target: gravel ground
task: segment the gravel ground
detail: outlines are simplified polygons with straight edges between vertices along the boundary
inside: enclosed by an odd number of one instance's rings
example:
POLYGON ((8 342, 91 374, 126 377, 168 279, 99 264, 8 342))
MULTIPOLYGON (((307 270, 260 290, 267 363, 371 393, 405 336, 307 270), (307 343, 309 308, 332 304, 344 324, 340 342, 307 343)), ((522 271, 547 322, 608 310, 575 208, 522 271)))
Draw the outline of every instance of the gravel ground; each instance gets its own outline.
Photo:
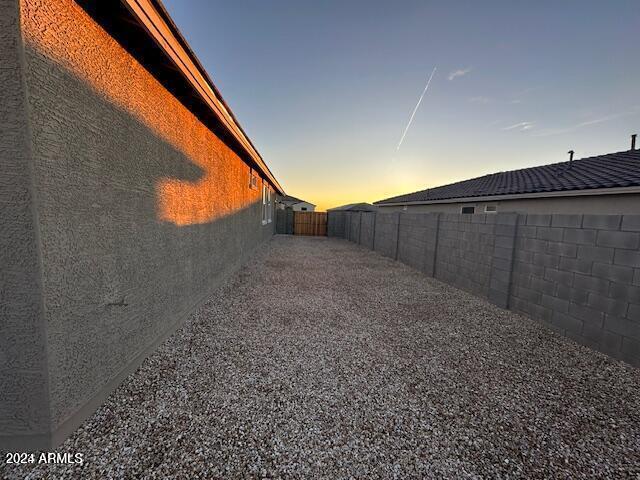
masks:
POLYGON ((640 371, 560 337, 534 322, 431 279, 396 262, 340 239, 277 236, 231 279, 109 397, 108 401, 56 451, 84 453, 83 466, 43 465, 15 470, 3 465, 5 478, 131 478, 331 478, 524 478, 635 477, 640 476, 640 371))

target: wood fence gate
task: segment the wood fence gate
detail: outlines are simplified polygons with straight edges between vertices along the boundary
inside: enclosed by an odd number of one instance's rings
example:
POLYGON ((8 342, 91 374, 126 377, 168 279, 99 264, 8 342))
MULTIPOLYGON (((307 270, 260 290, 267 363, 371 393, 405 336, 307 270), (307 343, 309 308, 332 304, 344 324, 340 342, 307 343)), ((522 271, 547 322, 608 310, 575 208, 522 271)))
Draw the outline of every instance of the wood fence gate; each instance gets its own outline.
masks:
POLYGON ((294 214, 294 235, 302 235, 323 236, 327 235, 327 212, 300 212, 296 211, 294 214))

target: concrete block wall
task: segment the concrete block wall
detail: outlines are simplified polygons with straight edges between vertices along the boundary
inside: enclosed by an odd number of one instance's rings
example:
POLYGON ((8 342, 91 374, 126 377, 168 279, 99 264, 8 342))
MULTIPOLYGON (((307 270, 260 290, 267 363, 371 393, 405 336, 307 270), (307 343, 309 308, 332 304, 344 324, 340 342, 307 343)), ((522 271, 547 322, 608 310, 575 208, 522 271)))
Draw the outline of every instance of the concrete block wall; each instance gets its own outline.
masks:
POLYGON ((398 260, 418 270, 423 271, 431 276, 434 276, 435 258, 435 250, 438 239, 438 213, 431 214, 404 214, 400 215, 400 224, 398 236, 398 260))
POLYGON ((360 212, 361 217, 360 226, 360 244, 369 248, 374 249, 374 244, 375 226, 376 216, 374 212, 360 212))
POLYGON ((635 365, 640 365, 640 215, 579 215, 502 213, 481 215, 470 215, 435 213, 397 213, 369 213, 366 220, 358 223, 361 229, 360 243, 448 283, 483 297, 495 304, 524 314, 583 344, 635 365), (363 241, 362 233, 370 229, 373 224, 374 242, 363 241))
POLYGON ((354 242, 359 243, 360 235, 360 212, 348 212, 348 223, 349 239, 354 242))
POLYGON ((384 213, 376 213, 374 242, 375 250, 385 256, 397 259, 398 249, 398 237, 400 217, 401 213, 382 214, 384 213))
POLYGON ((330 237, 335 237, 346 238, 345 229, 346 216, 346 212, 340 211, 329 211, 327 217, 327 235, 330 237))
POLYGON ((442 214, 438 234, 438 249, 435 268, 436 278, 481 296, 488 296, 491 268, 494 249, 494 240, 495 216, 477 215, 442 214))
POLYGON ((292 208, 288 208, 282 209, 278 208, 276 211, 276 233, 281 234, 285 234, 292 235, 294 232, 294 213, 292 208))
POLYGON ((510 300, 512 279, 513 263, 515 252, 515 242, 519 216, 514 213, 500 213, 486 216, 486 225, 494 224, 493 243, 494 246, 492 256, 489 285, 487 297, 491 302, 503 308, 508 308, 510 300))
POLYGON ((637 365, 640 361, 640 215, 520 215, 517 232, 511 298, 511 308, 547 323, 554 328, 577 341, 637 365))

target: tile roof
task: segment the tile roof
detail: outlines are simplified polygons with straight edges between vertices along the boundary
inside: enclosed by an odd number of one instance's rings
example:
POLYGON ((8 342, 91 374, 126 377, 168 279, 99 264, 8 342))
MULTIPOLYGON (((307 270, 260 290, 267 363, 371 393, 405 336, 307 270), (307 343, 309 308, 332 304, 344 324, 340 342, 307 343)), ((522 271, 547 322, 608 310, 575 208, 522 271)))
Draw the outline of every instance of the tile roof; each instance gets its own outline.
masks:
POLYGON ((330 211, 376 211, 377 207, 368 203, 355 203, 353 204, 348 204, 328 209, 330 211))
POLYGON ((434 188, 397 196, 374 202, 377 206, 390 203, 425 202, 460 198, 543 193, 619 187, 640 186, 640 149, 636 149, 547 165, 491 174, 476 178, 434 188))
POLYGON ((289 195, 286 195, 281 198, 281 202, 284 203, 290 203, 294 204, 299 203, 309 203, 310 205, 314 205, 309 202, 300 199, 289 195))

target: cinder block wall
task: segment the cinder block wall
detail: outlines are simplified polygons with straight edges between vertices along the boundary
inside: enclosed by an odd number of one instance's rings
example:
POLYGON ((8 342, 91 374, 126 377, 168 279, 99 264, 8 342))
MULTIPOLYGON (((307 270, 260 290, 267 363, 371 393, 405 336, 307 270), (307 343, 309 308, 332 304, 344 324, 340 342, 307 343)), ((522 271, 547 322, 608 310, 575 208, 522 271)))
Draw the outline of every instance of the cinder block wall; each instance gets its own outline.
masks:
POLYGON ((335 237, 346 238, 345 230, 346 212, 339 211, 328 212, 327 225, 327 235, 330 237, 335 237))
POLYGON ((374 240, 375 250, 386 256, 397 259, 398 249, 398 238, 400 215, 402 214, 396 213, 387 214, 379 213, 375 213, 376 217, 375 224, 374 240))
POLYGON ((370 248, 374 248, 374 244, 375 224, 376 216, 374 212, 360 212, 361 217, 360 226, 360 244, 366 246, 370 248))
MULTIPOLYGON (((2 188, 0 276, 1 323, 0 344, 0 449, 50 448, 71 433, 137 365, 205 299, 216 285, 274 233, 275 223, 261 224, 261 181, 257 189, 249 188, 250 167, 218 132, 205 123, 132 51, 123 47, 83 6, 92 2, 11 0, 0 2, 1 104, 0 153, 2 157, 0 184, 2 188)), ((153 49, 145 46, 148 58, 154 55, 153 49)))
POLYGON ((639 363, 640 341, 640 216, 630 215, 521 215, 517 229, 511 298, 511 307, 534 318, 542 320, 575 340, 635 364, 639 363))
POLYGON ((349 231, 349 239, 355 242, 360 242, 360 216, 359 212, 349 212, 349 226, 348 224, 349 231))
POLYGON ((375 225, 375 243, 351 238, 355 241, 448 283, 483 297, 495 304, 528 315, 578 342, 635 365, 640 365, 640 215, 532 215, 509 213, 470 215, 435 213, 370 213, 366 223, 375 225))
POLYGON ((494 228, 495 216, 489 218, 485 215, 475 215, 443 214, 441 218, 438 233, 438 253, 436 257, 436 277, 444 281, 479 295, 488 296, 490 277, 494 246, 494 228))
POLYGON ((400 225, 398 235, 398 260, 426 273, 432 276, 434 275, 435 247, 438 241, 438 214, 404 214, 400 215, 400 225))

